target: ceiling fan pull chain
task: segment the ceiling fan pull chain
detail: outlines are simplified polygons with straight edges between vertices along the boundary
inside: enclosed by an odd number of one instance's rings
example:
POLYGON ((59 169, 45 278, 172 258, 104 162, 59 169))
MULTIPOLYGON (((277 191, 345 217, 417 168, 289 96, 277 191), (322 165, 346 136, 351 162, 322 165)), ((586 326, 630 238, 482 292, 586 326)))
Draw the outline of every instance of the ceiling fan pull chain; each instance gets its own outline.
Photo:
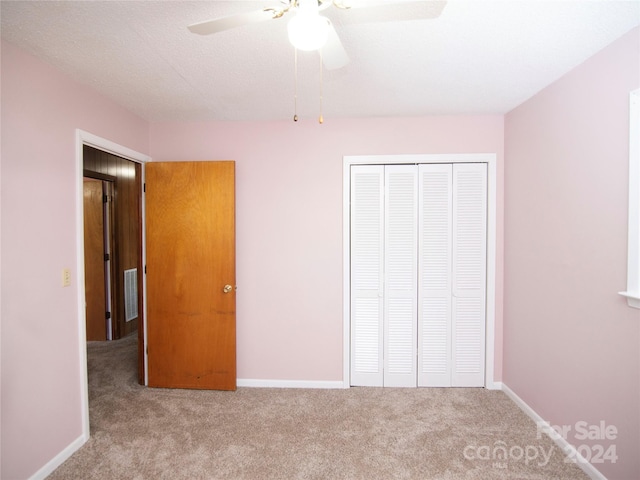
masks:
POLYGON ((294 122, 298 122, 297 109, 297 101, 298 79, 298 50, 294 47, 294 67, 295 71, 294 72, 294 116, 293 118, 294 122))
POLYGON ((319 120, 319 124, 323 124, 323 115, 322 111, 323 105, 323 67, 322 54, 322 50, 319 50, 320 66, 320 112, 318 122, 319 120))

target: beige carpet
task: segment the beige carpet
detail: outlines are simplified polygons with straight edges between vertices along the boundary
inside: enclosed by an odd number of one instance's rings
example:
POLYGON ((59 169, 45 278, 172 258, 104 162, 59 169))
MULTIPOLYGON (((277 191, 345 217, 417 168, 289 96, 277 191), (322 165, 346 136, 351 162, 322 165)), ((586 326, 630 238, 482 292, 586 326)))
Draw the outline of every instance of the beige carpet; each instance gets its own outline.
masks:
POLYGON ((48 478, 57 479, 438 479, 586 479, 586 475, 576 466, 565 462, 560 450, 547 437, 537 438, 535 424, 502 392, 479 389, 408 389, 354 388, 344 390, 276 389, 241 388, 234 392, 150 389, 137 385, 135 336, 112 342, 88 344, 91 439, 48 478), (495 447, 506 447, 506 458, 497 456, 502 451, 495 447))

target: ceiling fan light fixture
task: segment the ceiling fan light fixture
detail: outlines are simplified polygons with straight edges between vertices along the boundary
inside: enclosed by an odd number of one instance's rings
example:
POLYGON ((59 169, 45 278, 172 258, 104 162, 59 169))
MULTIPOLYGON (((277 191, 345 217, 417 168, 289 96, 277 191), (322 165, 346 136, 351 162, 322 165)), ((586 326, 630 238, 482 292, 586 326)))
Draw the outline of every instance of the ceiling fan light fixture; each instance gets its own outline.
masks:
POLYGON ((315 13, 300 11, 287 24, 289 41, 296 49, 306 51, 312 51, 320 49, 327 42, 330 23, 328 19, 315 13))

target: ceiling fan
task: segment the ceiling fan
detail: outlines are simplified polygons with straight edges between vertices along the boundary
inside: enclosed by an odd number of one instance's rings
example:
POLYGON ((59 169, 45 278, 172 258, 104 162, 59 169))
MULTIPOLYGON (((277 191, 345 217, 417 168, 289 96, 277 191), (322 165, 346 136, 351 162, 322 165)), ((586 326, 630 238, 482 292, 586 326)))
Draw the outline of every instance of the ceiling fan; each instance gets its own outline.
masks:
POLYGON ((331 7, 341 10, 371 11, 369 17, 357 15, 363 21, 389 21, 408 20, 438 17, 447 2, 443 0, 281 0, 279 5, 266 7, 260 10, 213 19, 189 25, 188 29, 193 33, 203 35, 213 34, 240 26, 284 17, 286 15, 291 18, 287 24, 289 39, 296 49, 309 51, 318 50, 321 54, 323 66, 328 70, 334 70, 343 67, 349 62, 349 58, 331 21, 320 13, 331 7), (416 6, 421 8, 416 11, 416 6))

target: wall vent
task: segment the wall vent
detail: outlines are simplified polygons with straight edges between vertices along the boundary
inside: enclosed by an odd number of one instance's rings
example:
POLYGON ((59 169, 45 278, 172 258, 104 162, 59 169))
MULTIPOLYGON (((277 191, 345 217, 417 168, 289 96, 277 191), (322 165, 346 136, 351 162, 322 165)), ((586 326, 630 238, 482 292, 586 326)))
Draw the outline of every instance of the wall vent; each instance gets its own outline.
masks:
POLYGON ((124 270, 124 290, 125 312, 125 320, 128 322, 138 317, 138 292, 137 269, 124 270))

